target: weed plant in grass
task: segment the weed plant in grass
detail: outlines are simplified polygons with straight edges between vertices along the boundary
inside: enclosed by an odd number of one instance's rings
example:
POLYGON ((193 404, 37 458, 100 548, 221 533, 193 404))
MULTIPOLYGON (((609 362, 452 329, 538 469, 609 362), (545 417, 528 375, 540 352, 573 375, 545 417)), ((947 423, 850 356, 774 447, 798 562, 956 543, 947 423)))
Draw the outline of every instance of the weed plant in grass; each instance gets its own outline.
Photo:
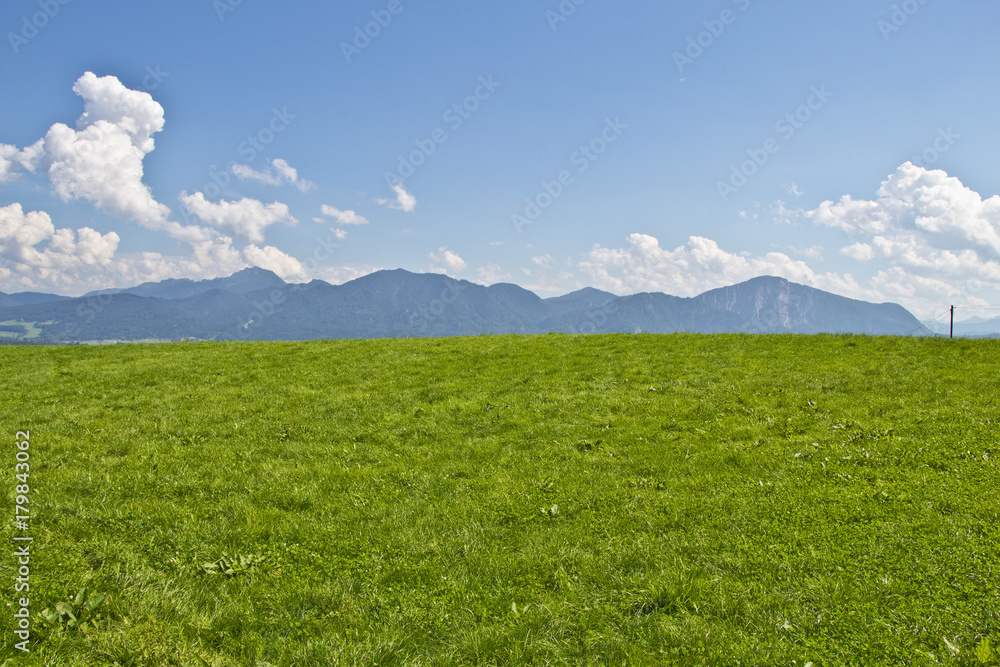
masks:
MULTIPOLYGON (((87 589, 93 624, 35 623, 29 655, 16 651, 11 630, 0 639, 0 664, 49 665, 807 665, 997 665, 1000 600, 997 440, 1000 343, 987 341, 819 336, 547 336, 407 340, 0 348, 0 420, 11 444, 17 430, 31 430, 31 611, 66 609, 87 589)), ((16 561, 9 546, 0 560, 7 622, 12 618, 16 561)), ((13 444, 4 463, 6 511, 14 517, 13 444)), ((7 546, 17 532, 9 519, 0 531, 7 546)))

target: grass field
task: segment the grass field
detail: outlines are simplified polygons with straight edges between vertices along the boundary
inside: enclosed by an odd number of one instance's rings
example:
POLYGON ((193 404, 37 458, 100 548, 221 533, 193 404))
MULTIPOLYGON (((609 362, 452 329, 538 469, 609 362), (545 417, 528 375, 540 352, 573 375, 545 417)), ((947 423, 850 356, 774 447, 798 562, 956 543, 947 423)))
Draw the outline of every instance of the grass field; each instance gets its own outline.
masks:
POLYGON ((996 463, 1000 394, 1000 342, 827 336, 548 336, 414 340, 0 348, 4 447, 3 597, 8 628, 15 600, 15 432, 30 429, 31 653, 22 654, 10 629, 0 639, 0 664, 29 665, 809 665, 996 665, 1000 638, 1000 478, 996 463), (75 605, 80 625, 54 614, 46 625, 39 617, 85 588, 97 606, 75 605))

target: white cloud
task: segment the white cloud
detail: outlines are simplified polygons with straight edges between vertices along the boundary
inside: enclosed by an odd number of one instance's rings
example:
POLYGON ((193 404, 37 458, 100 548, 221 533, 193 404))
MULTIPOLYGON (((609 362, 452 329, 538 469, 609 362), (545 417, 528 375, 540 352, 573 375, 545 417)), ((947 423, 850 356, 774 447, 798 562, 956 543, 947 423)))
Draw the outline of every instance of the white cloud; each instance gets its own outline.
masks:
POLYGON ((291 215, 287 205, 277 202, 266 205, 257 200, 245 198, 238 201, 221 201, 217 203, 208 202, 202 193, 198 192, 192 195, 182 193, 181 200, 187 210, 209 225, 220 228, 247 239, 252 243, 261 243, 264 239, 264 231, 268 226, 278 223, 293 225, 298 223, 291 215))
POLYGON ((163 108, 147 93, 129 90, 114 77, 98 77, 87 71, 74 85, 73 90, 85 100, 85 109, 74 130, 61 123, 53 124, 42 142, 43 151, 39 161, 49 176, 55 193, 63 200, 84 199, 113 214, 126 217, 153 228, 162 228, 166 223, 170 209, 154 200, 150 191, 142 182, 144 156, 154 149, 153 134, 162 130, 164 125, 163 108))
POLYGON ((973 305, 985 304, 984 296, 995 302, 1000 301, 1000 195, 986 199, 943 171, 926 169, 906 162, 883 182, 874 200, 856 200, 846 195, 837 202, 827 201, 805 215, 817 224, 844 231, 853 242, 840 250, 843 255, 857 261, 868 262, 879 261, 885 266, 872 281, 873 288, 894 298, 915 312, 932 313, 946 300, 973 305))
POLYGON ((438 251, 429 253, 428 257, 434 265, 432 270, 440 272, 447 272, 458 273, 464 270, 469 265, 458 254, 444 247, 440 247, 438 251))
POLYGON ((874 258, 874 252, 871 246, 863 243, 856 243, 852 245, 842 248, 841 253, 849 257, 858 261, 868 261, 874 258))
POLYGON ((804 193, 800 189, 797 183, 794 182, 794 181, 783 185, 788 193, 796 197, 801 197, 804 193))
POLYGON ((971 246, 994 257, 1000 258, 1000 195, 985 200, 977 193, 966 187, 957 179, 940 170, 928 170, 906 162, 878 188, 878 199, 857 201, 846 195, 837 204, 826 200, 816 209, 805 214, 819 224, 840 229, 853 235, 896 234, 906 232, 918 234, 927 239, 933 239, 936 247, 971 246))
MULTIPOLYGON (((369 221, 352 210, 342 211, 332 206, 326 205, 321 205, 321 211, 322 215, 332 218, 340 225, 368 225, 369 221)), ((322 222, 322 219, 317 219, 317 222, 322 222)))
POLYGON ((43 288, 72 288, 87 280, 96 271, 104 271, 110 267, 120 240, 113 231, 103 235, 87 226, 74 231, 68 228, 56 229, 49 215, 41 210, 25 213, 18 202, 0 208, 0 276, 7 291, 17 291, 43 288))
POLYGON ((772 275, 855 298, 879 298, 879 293, 861 287, 849 274, 843 276, 833 273, 819 274, 803 261, 793 259, 783 253, 772 252, 762 256, 749 256, 724 251, 714 240, 692 235, 687 243, 673 250, 662 249, 655 237, 643 234, 631 234, 628 248, 610 249, 596 245, 578 266, 590 276, 595 287, 622 294, 646 291, 659 291, 679 296, 693 296, 711 289, 745 281, 761 275, 772 275))
POLYGON ((379 204, 392 209, 401 210, 405 212, 411 212, 415 209, 417 202, 416 198, 406 190, 401 183, 393 184, 393 189, 396 194, 396 200, 391 200, 382 198, 374 200, 379 204))
POLYGON ((272 166, 285 181, 293 185, 303 192, 307 191, 314 188, 315 184, 310 181, 300 178, 296 169, 290 166, 287 161, 280 159, 273 159, 272 166))
POLYGON ((19 154, 19 150, 15 146, 4 144, 0 144, 0 183, 10 182, 19 176, 15 170, 16 166, 15 162, 19 154))
POLYGON ((254 180, 268 185, 277 186, 283 185, 284 181, 268 172, 258 172, 248 165, 240 164, 236 164, 231 167, 231 172, 241 180, 254 180))
POLYGON ((781 224, 792 224, 803 212, 797 209, 788 209, 784 201, 777 199, 772 205, 770 211, 773 218, 774 222, 781 224))
POLYGON ((544 254, 546 255, 530 257, 533 264, 547 268, 551 268, 555 262, 555 258, 550 254, 544 254))
POLYGON ((490 285, 506 281, 511 278, 510 274, 504 272, 500 266, 494 263, 491 263, 484 267, 479 267, 477 270, 480 284, 490 285))
POLYGON ((114 76, 98 77, 87 71, 74 84, 73 91, 85 101, 84 111, 73 129, 61 123, 53 124, 43 139, 16 153, 11 146, 0 147, 0 182, 10 180, 17 175, 16 168, 45 175, 49 179, 54 193, 64 201, 84 200, 113 215, 129 219, 147 228, 166 232, 176 239, 191 243, 207 241, 210 237, 209 231, 196 227, 187 227, 168 220, 170 209, 154 199, 150 190, 143 182, 143 160, 154 148, 153 135, 164 128, 164 110, 148 93, 128 89, 114 76))
POLYGON ((277 186, 288 184, 297 187, 300 191, 305 192, 316 187, 313 182, 300 178, 296 169, 290 166, 288 162, 279 158, 273 160, 269 169, 265 172, 256 171, 248 165, 240 164, 231 166, 231 171, 242 180, 254 180, 268 185, 277 186))
POLYGON ((317 272, 319 279, 332 284, 341 284, 383 269, 385 267, 377 266, 339 266, 337 267, 324 267, 317 272))
POLYGON ((811 246, 807 248, 803 248, 791 246, 787 246, 787 248, 792 254, 802 256, 811 259, 823 261, 823 256, 822 252, 823 248, 820 246, 811 246))
POLYGON ((272 246, 257 247, 256 245, 247 245, 241 252, 241 256, 248 264, 272 271, 285 280, 295 282, 308 280, 309 276, 308 272, 300 261, 272 246))

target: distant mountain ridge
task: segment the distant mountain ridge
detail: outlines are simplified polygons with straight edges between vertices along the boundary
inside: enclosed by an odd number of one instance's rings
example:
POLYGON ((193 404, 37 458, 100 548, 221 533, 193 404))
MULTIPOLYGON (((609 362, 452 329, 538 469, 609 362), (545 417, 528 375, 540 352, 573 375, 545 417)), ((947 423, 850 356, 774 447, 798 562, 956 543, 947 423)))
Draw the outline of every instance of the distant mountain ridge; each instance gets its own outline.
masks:
POLYGON ((73 298, 50 295, 0 295, 0 322, 24 323, 0 325, 0 341, 53 343, 152 340, 302 340, 332 338, 367 338, 563 332, 568 333, 850 333, 876 335, 931 335, 912 314, 897 304, 875 304, 847 298, 767 275, 686 299, 657 292, 619 296, 590 287, 547 300, 519 286, 506 283, 485 286, 436 274, 416 274, 401 269, 379 271, 337 286, 318 280, 305 284, 288 284, 271 271, 251 267, 227 277, 200 281, 172 279, 125 289, 104 290, 73 298))
POLYGON ((0 308, 25 305, 31 305, 53 301, 66 300, 72 298, 52 294, 32 292, 25 292, 10 294, 0 292, 0 308))
POLYGON ((240 271, 228 277, 197 281, 189 279, 169 279, 159 282, 147 282, 132 288, 100 290, 85 294, 84 297, 108 294, 130 294, 138 296, 165 299, 177 299, 195 296, 216 289, 236 294, 244 294, 260 290, 285 287, 286 283, 273 272, 255 267, 251 267, 240 271))
MULTIPOLYGON (((988 319, 973 317, 960 321, 956 321, 954 325, 954 335, 961 337, 1000 337, 1000 317, 988 319)), ((949 335, 951 331, 951 325, 946 315, 944 318, 928 323, 927 327, 933 332, 940 335, 949 335)))

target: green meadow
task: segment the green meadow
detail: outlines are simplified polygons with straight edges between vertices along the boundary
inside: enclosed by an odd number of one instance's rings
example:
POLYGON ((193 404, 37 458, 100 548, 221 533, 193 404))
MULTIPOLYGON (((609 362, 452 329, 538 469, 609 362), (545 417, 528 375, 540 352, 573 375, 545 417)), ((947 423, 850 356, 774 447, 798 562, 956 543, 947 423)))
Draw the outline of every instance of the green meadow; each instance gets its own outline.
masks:
POLYGON ((1000 341, 831 336, 548 335, 296 343, 201 343, 91 347, 0 346, 3 495, 0 665, 119 666, 479 665, 1000 665, 1000 430, 1000 341), (30 653, 15 649, 15 540, 30 535, 30 653), (30 429, 30 528, 15 526, 15 433, 30 429))

